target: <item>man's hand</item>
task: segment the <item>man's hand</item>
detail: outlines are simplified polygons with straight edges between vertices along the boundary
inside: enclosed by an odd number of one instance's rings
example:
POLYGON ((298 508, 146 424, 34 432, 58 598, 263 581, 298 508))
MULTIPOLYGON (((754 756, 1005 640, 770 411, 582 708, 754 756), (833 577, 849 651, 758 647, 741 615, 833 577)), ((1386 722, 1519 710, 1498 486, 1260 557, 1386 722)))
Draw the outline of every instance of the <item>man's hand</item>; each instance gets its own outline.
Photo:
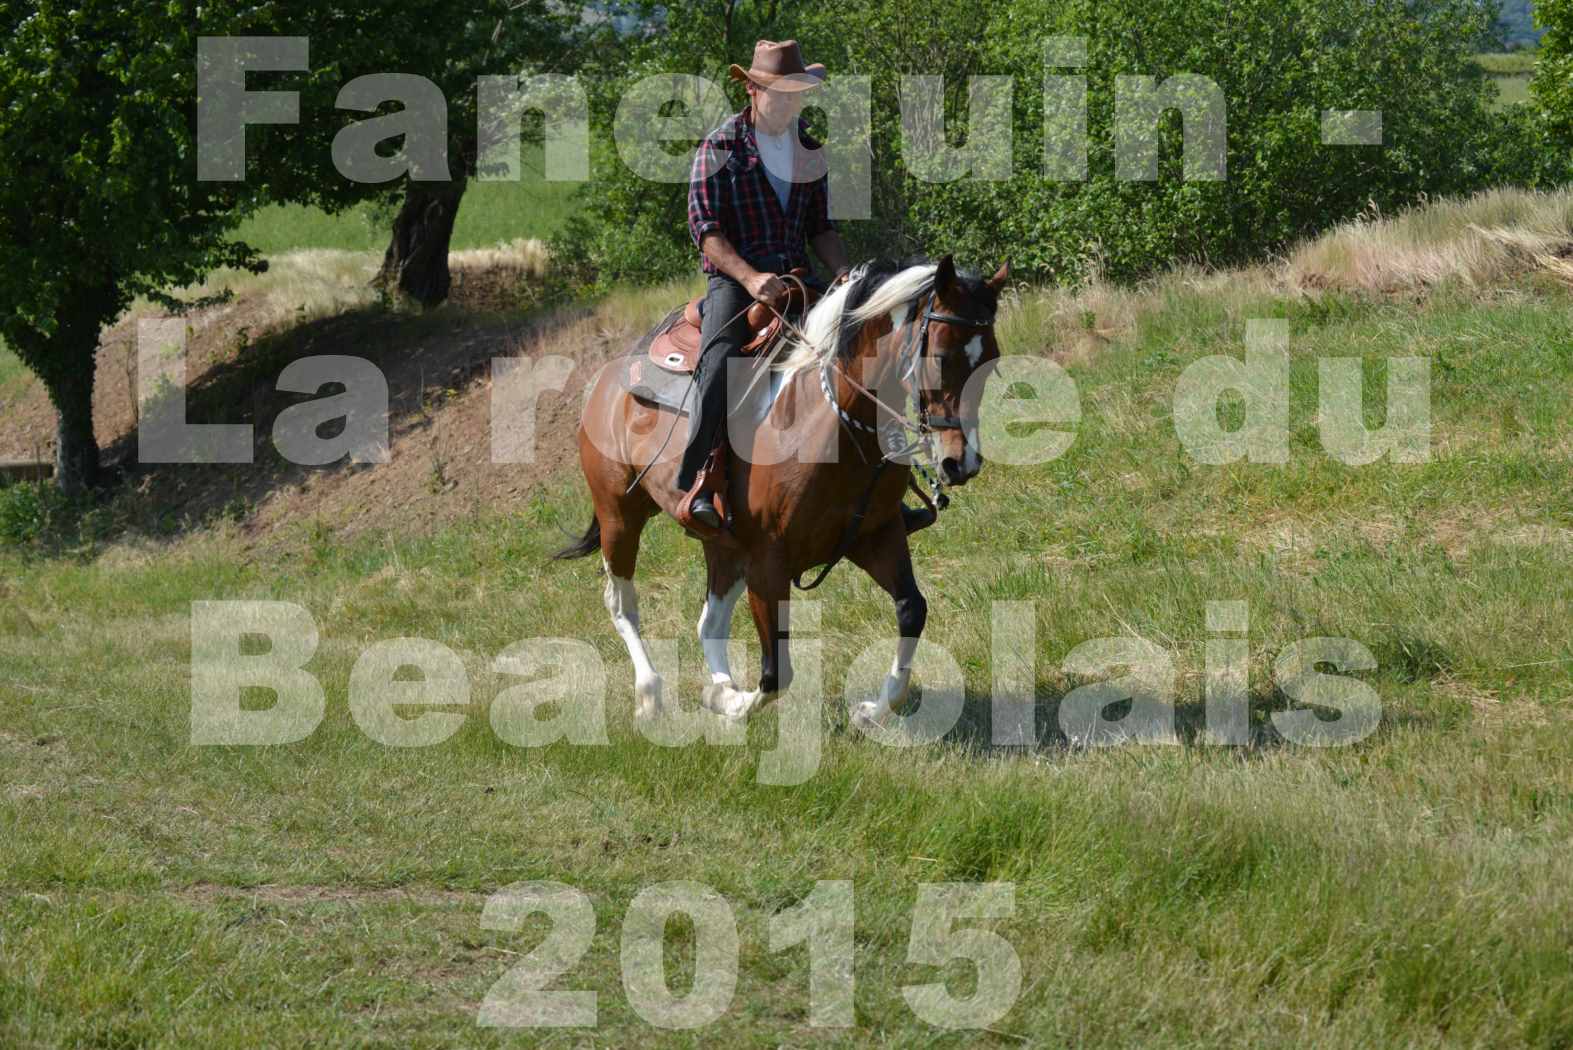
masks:
POLYGON ((788 293, 786 285, 774 274, 756 271, 743 281, 743 286, 756 301, 769 303, 778 305, 785 300, 788 293))

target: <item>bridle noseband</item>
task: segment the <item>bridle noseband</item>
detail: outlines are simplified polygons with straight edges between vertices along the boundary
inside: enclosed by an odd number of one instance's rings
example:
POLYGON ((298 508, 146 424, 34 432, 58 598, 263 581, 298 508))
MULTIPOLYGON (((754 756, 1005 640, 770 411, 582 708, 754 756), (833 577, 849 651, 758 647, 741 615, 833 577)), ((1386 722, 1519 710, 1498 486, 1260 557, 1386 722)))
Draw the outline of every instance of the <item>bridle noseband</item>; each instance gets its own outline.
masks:
MULTIPOLYGON (((929 326, 932 321, 980 330, 990 330, 995 326, 992 319, 985 321, 935 311, 933 307, 937 295, 930 290, 921 315, 921 323, 909 345, 912 351, 910 364, 898 368, 898 373, 906 377, 911 375, 919 362, 927 358, 929 326)), ((911 391, 914 407, 917 411, 920 432, 928 430, 965 430, 965 424, 960 418, 947 416, 930 416, 923 402, 919 386, 915 384, 911 391)), ((908 360, 908 348, 904 347, 897 363, 908 360)))
MULTIPOLYGON (((959 417, 931 416, 924 405, 921 385, 915 382, 909 388, 918 419, 916 428, 906 421, 903 413, 895 411, 850 376, 842 374, 858 392, 892 414, 895 423, 889 435, 852 417, 838 402, 831 380, 832 357, 820 366, 820 382, 824 397, 845 427, 876 435, 882 456, 873 466, 873 475, 835 549, 814 580, 804 585, 800 576, 793 579, 793 586, 806 591, 818 587, 849 550, 857 537, 874 492, 885 469, 895 460, 921 450, 932 465, 934 458, 932 435, 935 430, 966 430, 965 424, 959 417), (916 438, 903 444, 903 430, 916 431, 916 438)), ((937 296, 931 289, 922 308, 920 325, 898 356, 898 372, 904 384, 927 354, 930 322, 937 322, 983 330, 993 329, 994 320, 982 321, 939 312, 932 307, 937 296)), ((931 472, 915 459, 909 460, 912 469, 927 480, 932 490, 932 498, 909 477, 909 485, 928 507, 931 523, 949 504, 938 468, 931 472)), ((912 328, 911 320, 902 327, 912 328)), ((853 443, 862 455, 860 444, 853 443)))

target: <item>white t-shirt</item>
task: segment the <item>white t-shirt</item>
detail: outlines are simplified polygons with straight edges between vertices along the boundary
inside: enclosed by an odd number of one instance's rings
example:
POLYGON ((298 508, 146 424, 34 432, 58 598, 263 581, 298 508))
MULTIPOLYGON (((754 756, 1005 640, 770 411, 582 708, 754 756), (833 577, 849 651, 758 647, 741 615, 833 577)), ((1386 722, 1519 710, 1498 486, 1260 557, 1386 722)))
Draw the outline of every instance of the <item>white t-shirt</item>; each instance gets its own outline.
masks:
POLYGON ((791 128, 777 135, 769 135, 756 126, 755 131, 760 156, 771 184, 775 191, 783 211, 786 210, 792 185, 791 178, 794 168, 793 140, 796 128, 791 128))

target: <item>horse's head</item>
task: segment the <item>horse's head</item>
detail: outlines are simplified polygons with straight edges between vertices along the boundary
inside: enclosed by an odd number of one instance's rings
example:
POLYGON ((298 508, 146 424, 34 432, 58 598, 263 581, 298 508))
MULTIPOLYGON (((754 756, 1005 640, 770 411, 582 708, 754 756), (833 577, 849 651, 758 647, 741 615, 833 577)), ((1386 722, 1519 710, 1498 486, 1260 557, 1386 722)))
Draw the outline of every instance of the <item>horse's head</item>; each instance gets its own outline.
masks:
POLYGON ((949 254, 940 261, 934 277, 932 296, 919 298, 907 335, 920 355, 913 369, 913 391, 929 426, 935 429, 941 468, 949 485, 963 485, 982 468, 978 413, 985 381, 1000 355, 994 329, 999 293, 1008 277, 1008 262, 987 280, 957 271, 949 254))

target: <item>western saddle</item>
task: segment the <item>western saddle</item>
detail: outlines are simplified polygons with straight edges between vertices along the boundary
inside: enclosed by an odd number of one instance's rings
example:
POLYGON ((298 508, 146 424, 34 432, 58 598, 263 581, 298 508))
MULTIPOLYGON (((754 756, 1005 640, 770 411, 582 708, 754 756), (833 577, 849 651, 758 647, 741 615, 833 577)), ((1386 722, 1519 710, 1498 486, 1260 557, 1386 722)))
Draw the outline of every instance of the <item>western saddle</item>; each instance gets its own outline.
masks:
MULTIPOLYGON (((732 542, 727 473, 729 456, 724 425, 716 428, 717 439, 692 487, 678 505, 676 517, 683 526, 703 538, 732 542), (720 530, 711 529, 691 516, 692 503, 699 494, 708 492, 724 522, 720 530)), ((809 270, 799 267, 781 276, 789 291, 785 299, 772 305, 755 301, 746 313, 746 324, 751 334, 740 348, 741 355, 750 356, 769 350, 782 335, 783 317, 798 321, 823 292, 817 285, 808 285, 809 270)), ((660 370, 679 375, 691 374, 700 363, 704 302, 704 295, 689 301, 671 320, 663 322, 650 342, 647 359, 660 370)))
MULTIPOLYGON (((679 315, 659 331, 651 342, 648 356, 653 364, 670 372, 685 374, 693 372, 699 361, 704 302, 702 295, 688 302, 679 315)), ((820 290, 805 282, 809 271, 799 267, 783 277, 789 289, 784 306, 778 303, 775 312, 765 303, 755 302, 745 315, 748 328, 753 333, 740 349, 740 353, 750 356, 770 347, 781 333, 782 317, 797 318, 822 295, 820 290)))

